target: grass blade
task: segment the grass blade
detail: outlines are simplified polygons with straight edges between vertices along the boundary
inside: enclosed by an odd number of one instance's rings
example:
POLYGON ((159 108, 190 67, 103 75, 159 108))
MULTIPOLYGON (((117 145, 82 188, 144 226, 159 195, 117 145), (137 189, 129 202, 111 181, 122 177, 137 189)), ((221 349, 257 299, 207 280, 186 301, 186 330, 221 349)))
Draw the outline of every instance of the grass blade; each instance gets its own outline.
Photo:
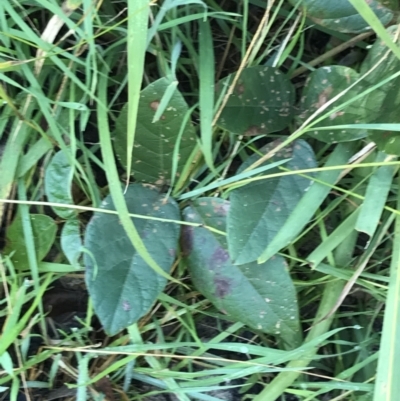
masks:
POLYGON ((213 133, 212 125, 214 105, 214 49, 210 25, 208 20, 199 22, 200 31, 199 34, 199 75, 200 85, 199 92, 200 114, 201 140, 201 147, 206 163, 211 170, 216 173, 213 161, 212 143, 213 133))
POLYGON ((127 138, 127 179, 128 183, 132 165, 132 154, 133 150, 136 126, 141 86, 144 72, 144 61, 147 44, 147 34, 149 14, 149 4, 148 0, 128 0, 128 37, 127 41, 128 59, 128 102, 129 106, 127 138))
POLYGON ((354 229, 360 210, 358 207, 354 212, 347 217, 327 238, 323 240, 319 246, 307 257, 307 260, 311 265, 314 270, 329 254, 332 251, 342 242, 344 238, 348 237, 354 229))
MULTIPOLYGON (((315 356, 319 347, 313 348, 304 353, 302 358, 294 359, 288 363, 287 368, 293 368, 292 372, 282 372, 272 380, 264 390, 253 399, 255 401, 276 401, 301 373, 300 369, 307 367, 315 356)), ((340 280, 333 280, 326 285, 323 294, 314 322, 315 322, 305 340, 304 345, 324 335, 328 331, 333 318, 332 316, 322 321, 320 320, 327 315, 336 301, 344 286, 344 282, 340 280)), ((337 265, 345 265, 350 263, 349 255, 351 255, 354 249, 356 238, 356 232, 354 231, 349 237, 343 238, 343 242, 335 253, 335 261, 337 265)))
MULTIPOLYGON (((340 171, 322 171, 317 178, 318 181, 313 184, 300 201, 293 212, 284 225, 267 248, 258 259, 258 263, 263 263, 296 238, 296 237, 310 220, 330 191, 332 187, 340 175, 340 171)), ((354 143, 350 142, 338 145, 330 156, 325 166, 332 166, 346 163, 354 147, 354 143)))
MULTIPOLYGON (((377 227, 387 199, 392 184, 394 172, 395 173, 399 167, 390 165, 389 166, 383 165, 373 173, 370 179, 365 196, 365 199, 361 207, 361 211, 356 224, 356 230, 367 234, 372 237, 377 227)), ((386 159, 387 161, 389 157, 382 152, 379 152, 376 158, 375 162, 382 162, 386 159)))
POLYGON ((153 118, 152 122, 154 123, 160 120, 172 97, 178 85, 178 81, 175 80, 170 83, 167 88, 161 99, 160 103, 153 118))
MULTIPOLYGON (((390 272, 390 279, 385 311, 380 350, 374 396, 373 401, 397 401, 400 393, 400 380, 398 380, 398 374, 400 367, 400 265, 400 216, 396 216, 395 231, 395 236, 393 242, 392 258, 390 272)), ((398 193, 397 208, 400 208, 400 196, 398 193)))
POLYGON ((377 35, 396 56, 400 60, 400 48, 394 43, 392 38, 376 15, 368 5, 367 1, 352 0, 348 0, 374 31, 377 35))

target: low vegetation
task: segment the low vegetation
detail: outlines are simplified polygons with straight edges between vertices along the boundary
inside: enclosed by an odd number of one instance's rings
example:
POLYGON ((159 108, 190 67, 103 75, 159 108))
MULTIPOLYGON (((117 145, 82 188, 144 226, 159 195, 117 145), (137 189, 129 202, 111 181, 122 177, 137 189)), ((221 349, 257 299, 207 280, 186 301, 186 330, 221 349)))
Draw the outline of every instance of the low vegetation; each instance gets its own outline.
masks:
POLYGON ((324 0, 227 0, 219 3, 211 0, 128 0, 124 1, 52 0, 3 0, 0 4, 0 214, 1 229, 0 390, 4 400, 41 400, 258 401, 396 401, 400 390, 396 374, 400 366, 400 286, 398 276, 400 257, 399 168, 400 46, 397 1, 324 0))

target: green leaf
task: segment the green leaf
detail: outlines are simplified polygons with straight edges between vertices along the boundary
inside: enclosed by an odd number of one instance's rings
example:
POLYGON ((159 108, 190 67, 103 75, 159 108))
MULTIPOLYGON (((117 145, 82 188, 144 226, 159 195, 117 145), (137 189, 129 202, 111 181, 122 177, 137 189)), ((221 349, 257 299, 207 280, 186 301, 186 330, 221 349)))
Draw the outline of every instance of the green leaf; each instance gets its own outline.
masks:
MULTIPOLYGON (((284 224, 276 234, 273 239, 268 245, 258 260, 261 263, 267 260, 296 239, 309 221, 312 219, 315 213, 329 194, 333 185, 337 182, 343 169, 329 170, 330 169, 319 172, 314 183, 310 187, 290 214, 284 224)), ((355 151, 357 144, 356 142, 351 142, 338 144, 330 154, 324 166, 328 167, 338 166, 346 164, 355 151)))
MULTIPOLYGON (((289 79, 277 69, 271 67, 261 66, 254 66, 243 70, 232 94, 222 112, 217 124, 228 131, 238 134, 253 135, 266 134, 279 131, 287 127, 291 120, 294 102, 294 89, 289 79)), ((217 85, 217 91, 222 92, 224 85, 230 85, 235 74, 232 74, 227 77, 219 81, 217 85)))
MULTIPOLYGON (((350 68, 342 66, 330 66, 320 68, 311 73, 303 90, 300 106, 302 112, 299 116, 299 120, 302 122, 306 120, 329 101, 351 85, 359 78, 359 74, 350 68)), ((360 99, 347 105, 342 110, 330 113, 328 117, 318 123, 318 127, 330 127, 336 125, 341 125, 359 123, 365 122, 366 116, 363 104, 364 100, 360 99)), ((345 142, 360 139, 367 135, 365 130, 345 129, 318 130, 317 127, 315 130, 307 132, 309 136, 327 143, 345 142)), ((326 109, 321 112, 325 114, 339 105, 344 103, 360 93, 361 86, 357 85, 351 89, 326 109)))
MULTIPOLYGON (((74 171, 70 161, 64 151, 61 150, 55 154, 46 168, 44 182, 45 192, 49 202, 70 204, 74 204, 71 192, 71 184, 74 171)), ((60 218, 66 219, 75 216, 75 211, 71 209, 56 207, 51 207, 60 218)))
MULTIPOLYGON (((366 96, 366 107, 368 111, 368 122, 394 123, 398 122, 398 109, 400 102, 400 97, 398 94, 398 89, 400 82, 400 77, 398 77, 381 86, 366 96)), ((371 47, 365 59, 361 65, 360 74, 362 75, 373 69, 363 80, 363 84, 368 87, 377 84, 400 70, 400 61, 379 38, 371 47)), ((397 36, 398 24, 387 29, 393 41, 397 38, 397 44, 400 45, 400 40, 397 36)))
POLYGON ((71 265, 76 266, 78 262, 80 256, 82 252, 82 241, 80 231, 80 221, 76 218, 71 218, 65 222, 61 232, 61 236, 60 240, 61 248, 66 257, 71 265))
MULTIPOLYGON (((362 17, 365 21, 371 28, 380 40, 382 40, 400 60, 400 49, 394 42, 388 33, 385 29, 385 27, 374 12, 369 5, 370 1, 348 0, 351 4, 362 17)), ((386 1, 384 0, 381 2, 389 3, 389 2, 393 4, 396 0, 390 0, 386 1)), ((396 4, 395 10, 399 8, 399 4, 396 4)), ((397 20, 397 18, 390 21, 393 23, 397 20)))
MULTIPOLYGON (((313 181, 295 174, 280 177, 255 181, 232 191, 231 196, 231 205, 228 216, 227 225, 229 252, 235 264, 242 264, 252 262, 258 258, 284 224, 313 181)), ((292 158, 285 166, 289 170, 312 168, 316 166, 313 150, 304 140, 294 141, 292 145, 279 152, 264 165, 281 159, 292 158)), ((240 167, 239 172, 243 170, 258 160, 261 156, 254 154, 240 167)), ((263 155, 279 143, 280 139, 264 147, 260 151, 263 155)), ((271 170, 271 174, 282 171, 278 168, 271 170)))
POLYGON ((368 133, 368 137, 376 144, 379 149, 387 154, 400 155, 400 132, 388 131, 373 131, 368 133))
MULTIPOLYGON (((349 2, 348 0, 337 0, 333 1, 319 0, 302 0, 302 4, 308 18, 312 19, 315 23, 335 31, 353 33, 357 33, 370 30, 371 28, 362 17, 349 2)), ((385 25, 390 22, 393 17, 393 13, 388 9, 384 7, 377 0, 369 0, 368 4, 375 13, 381 22, 385 25)), ((291 4, 295 6, 298 4, 298 0, 289 0, 291 4)))
MULTIPOLYGON (((132 173, 137 180, 162 185, 170 182, 174 159, 173 154, 175 146, 179 146, 179 151, 177 175, 179 175, 189 156, 196 144, 196 137, 194 128, 190 122, 185 127, 179 143, 178 138, 185 115, 188 111, 188 107, 180 92, 176 90, 170 99, 169 103, 160 119, 153 123, 153 118, 161 102, 163 95, 170 85, 170 81, 164 77, 147 86, 141 93, 139 105, 138 115, 132 159, 132 173)), ((127 167, 126 141, 128 105, 125 105, 118 116, 114 133, 114 147, 118 158, 123 166, 127 167)))
MULTIPOLYGON (((304 111, 299 117, 301 121, 305 120, 328 101, 352 84, 361 76, 365 74, 361 83, 351 89, 336 102, 327 109, 328 112, 333 108, 350 100, 366 89, 370 91, 362 98, 350 103, 341 110, 332 113, 319 124, 322 128, 334 125, 348 125, 360 123, 382 123, 389 124, 398 122, 398 110, 400 106, 400 94, 398 90, 400 83, 400 61, 381 40, 377 40, 362 63, 360 75, 350 68, 338 66, 324 67, 317 70, 311 74, 303 92, 301 107, 304 111)), ((316 129, 308 134, 325 142, 339 142, 358 139, 363 137, 367 134, 378 146, 383 151, 390 154, 400 154, 400 138, 397 132, 371 130, 367 132, 363 130, 346 129, 334 130, 320 130, 316 129)), ((391 26, 387 31, 394 40, 396 36, 397 26, 391 26)))
MULTIPOLYGON (((53 219, 48 216, 40 214, 31 214, 30 216, 34 239, 37 261, 41 261, 48 253, 55 239, 57 228, 53 219)), ((4 249, 4 254, 9 254, 14 251, 16 252, 10 257, 16 269, 27 270, 29 269, 29 264, 22 223, 20 215, 17 216, 7 230, 6 235, 7 243, 4 249)))
POLYGON ((0 355, 0 364, 6 373, 12 377, 14 377, 15 374, 14 373, 13 362, 11 357, 9 353, 7 351, 0 355))
MULTIPOLYGON (((89 223, 85 234, 84 245, 87 250, 84 255, 84 263, 86 267, 86 283, 96 312, 107 333, 111 335, 115 334, 136 321, 141 317, 146 314, 153 303, 166 284, 166 278, 156 273, 140 256, 131 243, 117 215, 96 212, 89 223)), ((142 218, 132 218, 140 236, 147 250, 158 265, 168 274, 175 258, 180 229, 177 224, 142 218)), ((168 199, 156 189, 148 185, 134 184, 128 187, 125 196, 126 204, 130 213, 157 218, 179 220, 179 209, 174 199, 168 199)), ((108 210, 116 210, 110 195, 103 200, 101 207, 108 210)))
MULTIPOLYGON (((182 232, 182 244, 183 252, 186 257, 192 280, 197 289, 220 310, 227 314, 233 319, 244 323, 252 328, 268 333, 281 336, 294 346, 299 329, 298 310, 295 289, 283 258, 278 256, 263 264, 250 263, 235 267, 228 254, 226 236, 216 234, 203 227, 184 226, 182 232)), ((230 206, 229 202, 218 198, 200 198, 184 210, 183 215, 185 221, 203 224, 224 231, 226 227, 226 219, 230 206)))
MULTIPOLYGON (((397 76, 367 95, 365 99, 365 105, 368 115, 367 123, 399 123, 400 93, 398 89, 400 85, 400 77, 397 76)), ((378 64, 370 74, 366 76, 363 82, 367 86, 372 86, 392 76, 396 72, 400 71, 400 60, 392 53, 387 54, 389 50, 382 41, 378 39, 371 48, 361 66, 361 74, 365 73, 378 64)), ((369 138, 376 143, 380 150, 388 154, 395 154, 400 155, 400 132, 371 130, 368 134, 369 138)), ((394 40, 398 26, 388 27, 387 31, 394 40)), ((399 38, 396 45, 400 44, 399 38)))

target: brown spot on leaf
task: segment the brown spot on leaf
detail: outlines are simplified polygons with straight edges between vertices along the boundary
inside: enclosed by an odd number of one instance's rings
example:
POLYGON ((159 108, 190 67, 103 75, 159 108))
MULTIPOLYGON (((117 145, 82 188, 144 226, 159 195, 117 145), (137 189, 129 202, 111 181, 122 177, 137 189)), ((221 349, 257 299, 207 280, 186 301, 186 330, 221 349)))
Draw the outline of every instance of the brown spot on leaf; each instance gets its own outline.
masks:
POLYGON ((221 203, 213 204, 213 209, 215 214, 221 216, 226 216, 229 210, 230 206, 231 205, 227 202, 223 202, 225 203, 221 203))
POLYGON ((345 114, 345 112, 343 111, 338 111, 336 112, 335 112, 331 114, 330 114, 329 118, 332 120, 345 114))
POLYGON ((237 85, 236 89, 238 94, 241 95, 243 94, 245 90, 245 86, 241 83, 237 85))
POLYGON ((157 190, 157 189, 154 185, 146 183, 142 183, 142 186, 153 190, 157 190))
POLYGON ((160 101, 156 100, 154 102, 153 100, 150 104, 150 108, 155 111, 157 110, 160 104, 160 101))
POLYGON ((245 136, 254 136, 262 134, 262 131, 260 127, 256 126, 252 126, 248 128, 244 133, 245 136))
POLYGON ((319 94, 317 103, 315 105, 316 109, 318 109, 324 105, 329 100, 329 96, 332 92, 333 90, 332 86, 330 86, 325 89, 319 94))

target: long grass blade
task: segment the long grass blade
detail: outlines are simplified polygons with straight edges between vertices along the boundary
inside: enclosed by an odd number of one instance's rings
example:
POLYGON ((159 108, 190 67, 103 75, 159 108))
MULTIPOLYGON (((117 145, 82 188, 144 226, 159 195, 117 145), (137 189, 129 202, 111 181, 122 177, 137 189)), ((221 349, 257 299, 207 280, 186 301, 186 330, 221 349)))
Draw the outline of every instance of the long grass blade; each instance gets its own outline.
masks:
MULTIPOLYGON (((400 393, 400 381, 398 377, 398 373, 400 369, 400 267, 400 216, 396 216, 395 233, 393 244, 392 258, 390 270, 390 279, 386 304, 383 327, 375 388, 373 401, 397 401, 400 393)), ((400 193, 397 196, 397 208, 400 209, 400 193)), ((397 183, 400 184, 400 178, 397 183)))
POLYGON ((380 219, 385 206, 386 202, 392 183, 394 173, 398 170, 398 166, 384 165, 385 159, 389 160, 392 159, 382 152, 379 152, 376 158, 375 162, 382 162, 382 166, 376 169, 369 181, 364 201, 361 207, 361 212, 358 218, 356 226, 356 230, 363 232, 372 237, 379 224, 380 219))
POLYGON ((128 98, 129 110, 127 126, 128 127, 127 136, 127 177, 128 183, 132 165, 132 156, 136 127, 140 93, 144 71, 144 62, 147 43, 147 34, 149 15, 149 0, 128 0, 128 37, 127 41, 128 61, 128 98))
POLYGON ((202 151, 207 165, 211 170, 215 172, 213 160, 212 144, 213 134, 212 124, 214 108, 214 50, 210 24, 208 20, 199 22, 200 33, 199 31, 199 62, 198 62, 200 86, 199 93, 200 113, 201 145, 202 151))

